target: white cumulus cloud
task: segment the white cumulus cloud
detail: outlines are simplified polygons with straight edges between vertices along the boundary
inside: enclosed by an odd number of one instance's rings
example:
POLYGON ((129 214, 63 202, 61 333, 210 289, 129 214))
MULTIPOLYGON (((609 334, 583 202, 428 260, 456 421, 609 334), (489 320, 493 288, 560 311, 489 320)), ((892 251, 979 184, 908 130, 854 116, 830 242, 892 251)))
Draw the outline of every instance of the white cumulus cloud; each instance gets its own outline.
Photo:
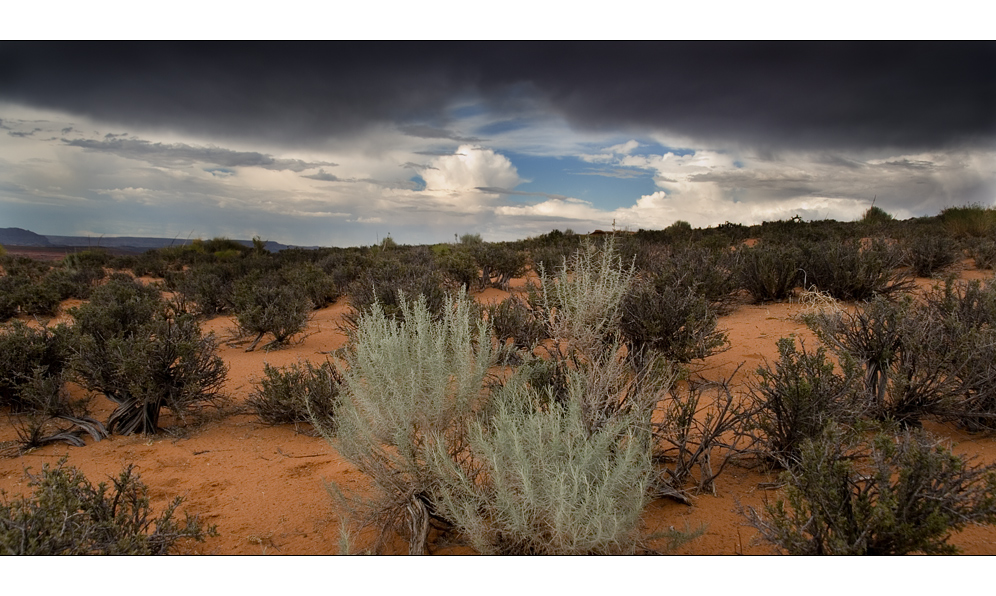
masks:
POLYGON ((430 167, 421 173, 426 185, 426 191, 466 191, 484 187, 497 187, 511 189, 521 182, 516 168, 508 158, 489 149, 462 144, 453 155, 440 156, 431 160, 430 167))

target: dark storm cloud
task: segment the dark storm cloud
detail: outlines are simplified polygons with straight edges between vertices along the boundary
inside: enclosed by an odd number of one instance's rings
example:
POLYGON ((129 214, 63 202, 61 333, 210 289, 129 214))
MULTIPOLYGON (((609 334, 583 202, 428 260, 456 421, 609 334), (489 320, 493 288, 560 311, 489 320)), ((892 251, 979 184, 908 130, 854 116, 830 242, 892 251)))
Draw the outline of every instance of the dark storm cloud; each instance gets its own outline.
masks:
POLYGON ((499 117, 510 118, 543 108, 565 116, 574 127, 595 130, 657 130, 691 137, 759 146, 824 148, 885 147, 932 147, 963 143, 992 143, 996 137, 996 43, 915 42, 849 43, 668 42, 658 43, 334 43, 311 44, 11 43, 0 44, 0 98, 60 110, 126 125, 136 123, 232 137, 264 137, 276 142, 317 144, 332 137, 362 133, 370 124, 391 122, 402 127, 418 121, 451 139, 448 114, 456 98, 480 98, 499 117))
POLYGON ((287 170, 299 172, 321 166, 334 166, 338 164, 327 162, 309 162, 291 159, 278 159, 268 155, 256 152, 244 152, 215 147, 197 147, 179 143, 155 143, 138 139, 127 139, 113 138, 121 135, 106 135, 110 140, 62 139, 64 144, 92 151, 111 153, 125 158, 145 161, 154 165, 163 166, 187 165, 199 162, 205 162, 227 167, 257 167, 273 170, 287 170))

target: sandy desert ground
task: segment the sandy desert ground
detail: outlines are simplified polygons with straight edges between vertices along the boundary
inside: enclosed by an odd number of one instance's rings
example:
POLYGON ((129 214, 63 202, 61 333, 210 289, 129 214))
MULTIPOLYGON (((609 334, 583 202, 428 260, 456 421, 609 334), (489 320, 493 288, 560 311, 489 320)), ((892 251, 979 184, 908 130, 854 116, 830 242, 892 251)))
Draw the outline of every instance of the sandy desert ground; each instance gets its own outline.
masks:
MULTIPOLYGON (((54 464, 63 456, 95 482, 114 476, 126 465, 133 462, 149 490, 156 512, 177 494, 186 498, 183 508, 217 527, 219 536, 186 547, 188 552, 201 554, 296 555, 335 554, 339 552, 339 511, 323 485, 329 480, 362 491, 366 478, 338 455, 333 447, 299 427, 266 425, 249 413, 238 413, 266 364, 281 366, 307 359, 318 363, 346 340, 337 323, 348 307, 342 299, 335 305, 315 312, 306 333, 286 349, 245 353, 244 345, 228 345, 235 335, 233 319, 220 317, 204 321, 203 329, 215 332, 222 340, 220 354, 230 368, 226 390, 231 403, 224 411, 207 410, 196 424, 176 427, 168 414, 161 425, 167 429, 156 436, 115 436, 78 448, 53 444, 18 456, 0 458, 0 487, 12 497, 27 491, 26 468, 38 471, 44 463, 54 464)), ((678 549, 676 554, 768 554, 772 547, 754 542, 755 533, 737 512, 739 504, 756 506, 778 494, 766 486, 775 480, 775 474, 764 474, 729 465, 717 481, 716 494, 699 494, 690 507, 667 499, 654 502, 644 511, 645 531, 706 526, 703 535, 678 549)), ((793 334, 815 347, 817 341, 796 316, 803 306, 797 303, 751 304, 745 302, 719 321, 728 334, 731 348, 694 366, 708 380, 727 376, 743 364, 732 383, 739 388, 762 361, 777 358, 776 340, 793 334)), ((979 462, 996 462, 996 438, 964 433, 953 426, 926 423, 930 430, 950 442, 955 453, 978 457, 979 462)), ((996 554, 996 526, 973 526, 953 536, 951 541, 968 554, 996 554)), ((106 419, 113 403, 98 395, 91 402, 97 419, 106 419)), ((9 420, 0 420, 0 445, 17 437, 9 420)), ((964 263, 960 274, 963 279, 992 278, 992 271, 978 272, 964 263)), ((475 295, 480 301, 500 300, 507 294, 493 289, 475 295)), ((456 546, 435 549, 439 554, 468 554, 470 550, 456 546)), ((936 280, 919 279, 920 287, 927 287, 936 280)), ((398 540, 397 552, 405 552, 405 546, 398 540)), ((515 280, 513 291, 524 282, 515 280)), ((80 387, 71 390, 82 396, 80 387)))

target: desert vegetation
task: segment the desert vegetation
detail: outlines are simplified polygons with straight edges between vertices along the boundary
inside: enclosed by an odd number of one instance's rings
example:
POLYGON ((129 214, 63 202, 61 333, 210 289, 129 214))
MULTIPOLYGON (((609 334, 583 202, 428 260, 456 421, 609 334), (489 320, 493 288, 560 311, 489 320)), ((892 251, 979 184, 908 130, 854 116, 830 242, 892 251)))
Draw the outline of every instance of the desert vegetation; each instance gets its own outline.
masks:
MULTIPOLYGON (((236 428, 243 440, 270 432, 311 450, 301 455, 270 447, 261 469, 290 465, 332 512, 328 528, 337 552, 451 552, 456 547, 489 554, 581 554, 663 552, 709 540, 709 526, 688 523, 712 499, 739 499, 730 487, 755 495, 729 523, 747 529, 735 548, 803 554, 955 553, 958 533, 996 521, 996 364, 996 284, 992 283, 993 209, 971 206, 903 222, 874 207, 858 222, 792 220, 696 229, 681 221, 665 229, 589 236, 561 230, 516 242, 491 243, 471 234, 434 246, 405 246, 388 239, 376 246, 269 252, 258 238, 252 247, 220 238, 121 258, 89 249, 46 264, 8 252, 0 255, 0 406, 6 416, 3 463, 61 449, 69 457, 98 450, 118 468, 99 467, 114 486, 94 485, 68 463, 45 469, 0 510, 9 552, 173 552, 177 545, 220 540, 194 517, 179 525, 167 493, 139 482, 122 449, 139 434, 155 453, 164 436, 183 441, 236 428), (335 467, 325 493, 309 462, 335 467), (983 449, 981 461, 948 440, 953 435, 983 449), (40 537, 28 550, 14 550, 16 531, 40 537), (77 551, 52 537, 79 531, 77 551), (741 347, 749 323, 759 347, 741 347), (153 500, 166 505, 159 519, 149 513, 153 500), (74 520, 72 530, 54 527, 61 518, 74 520)), ((281 550, 275 537, 256 532, 241 539, 256 548, 281 550)), ((202 447, 182 458, 217 457, 231 448, 202 447)), ((205 505, 192 490, 187 505, 205 505)), ((24 478, 19 464, 5 476, 24 478)))

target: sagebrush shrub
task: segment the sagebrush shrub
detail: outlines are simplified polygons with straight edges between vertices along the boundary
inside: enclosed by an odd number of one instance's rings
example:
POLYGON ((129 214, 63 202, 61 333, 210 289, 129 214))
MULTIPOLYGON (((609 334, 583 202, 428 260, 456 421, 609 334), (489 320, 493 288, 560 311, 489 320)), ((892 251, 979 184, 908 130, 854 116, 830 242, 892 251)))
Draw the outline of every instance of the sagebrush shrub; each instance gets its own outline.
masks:
POLYGON ((921 431, 908 431, 898 437, 878 435, 870 446, 856 444, 837 429, 831 427, 818 439, 803 443, 799 465, 786 473, 785 497, 765 506, 763 514, 749 507, 747 512, 748 523, 758 530, 762 538, 792 555, 897 555, 917 552, 925 554, 955 554, 959 549, 947 542, 953 532, 975 522, 996 523, 996 466, 973 466, 921 431))
POLYGON ((505 300, 487 305, 484 311, 496 337, 502 344, 510 341, 514 347, 520 350, 530 350, 546 337, 546 325, 538 317, 536 312, 528 306, 527 302, 514 294, 505 300))
POLYGON ((477 551, 487 554, 550 554, 555 555, 633 553, 640 518, 647 499, 647 488, 650 477, 649 439, 645 424, 618 417, 596 432, 589 432, 578 402, 536 410, 534 403, 544 397, 522 385, 510 385, 498 393, 493 416, 485 423, 477 423, 470 429, 469 446, 481 468, 468 473, 445 453, 434 453, 436 466, 449 469, 453 481, 438 486, 437 507, 463 534, 477 551))
POLYGON ((498 362, 498 354, 492 347, 490 327, 477 315, 472 301, 464 292, 447 301, 438 322, 423 296, 410 303, 402 292, 399 296, 400 318, 389 317, 376 301, 368 312, 359 316, 346 351, 342 391, 334 416, 337 430, 334 438, 327 430, 327 423, 316 419, 316 426, 343 456, 373 480, 373 498, 359 501, 366 523, 381 527, 377 549, 390 532, 397 531, 407 538, 411 554, 425 551, 430 520, 442 520, 436 507, 435 491, 442 481, 438 469, 428 464, 428 452, 438 450, 454 461, 463 461, 469 454, 467 435, 469 424, 483 405, 489 383, 489 369, 498 362))
POLYGON ((927 308, 919 305, 908 296, 900 301, 892 302, 880 297, 862 305, 853 312, 840 311, 816 313, 807 317, 807 323, 822 341, 843 358, 849 358, 865 368, 864 392, 872 412, 881 418, 891 418, 905 425, 919 425, 921 418, 927 415, 942 415, 951 410, 956 384, 950 373, 952 364, 960 356, 950 345, 943 325, 927 308))
POLYGON ((904 262, 919 277, 929 277, 958 261, 961 257, 961 253, 954 241, 947 237, 930 234, 921 234, 906 241, 903 246, 904 262))
POLYGON ((727 342, 726 334, 717 329, 718 319, 706 299, 692 288, 671 284, 667 278, 654 277, 648 280, 636 283, 623 300, 620 327, 623 337, 633 353, 646 355, 649 350, 675 361, 686 363, 694 359, 705 358, 719 351, 727 342))
POLYGON ((175 519, 176 511, 184 499, 178 496, 157 517, 153 517, 146 486, 131 466, 124 468, 117 478, 112 479, 113 487, 101 482, 96 487, 75 467, 65 467, 63 459, 54 469, 45 464, 40 475, 30 477, 29 486, 35 488, 31 496, 8 501, 5 493, 0 504, 0 555, 161 555, 175 553, 184 539, 203 541, 206 537, 218 535, 215 526, 202 526, 199 518, 186 513, 182 523, 175 519))
POLYGON ((836 299, 848 301, 869 300, 876 296, 890 295, 906 291, 913 287, 912 279, 898 269, 903 263, 903 253, 899 248, 877 241, 864 248, 859 242, 824 241, 802 244, 802 267, 804 275, 800 279, 808 288, 815 286, 817 290, 828 293, 836 299))
POLYGON ((262 278, 253 275, 244 278, 235 284, 233 294, 233 309, 239 329, 243 334, 256 337, 246 351, 252 351, 266 334, 270 334, 275 338, 266 347, 276 346, 284 343, 292 336, 301 332, 306 328, 309 313, 313 306, 302 287, 291 284, 284 284, 274 277, 262 278))
POLYGON ((547 322, 549 336, 556 341, 565 343, 568 350, 576 350, 592 355, 601 352, 607 344, 612 342, 619 329, 619 323, 622 317, 622 303, 635 277, 635 267, 624 265, 610 238, 600 248, 589 242, 569 260, 565 260, 555 272, 540 271, 540 287, 529 300, 547 322))
POLYGON ((801 252, 796 248, 791 246, 759 244, 753 247, 742 246, 736 251, 735 274, 739 286, 747 290, 755 300, 761 302, 783 300, 791 296, 799 278, 801 261, 801 252))
POLYGON ((342 377, 333 365, 328 361, 316 366, 306 360, 303 365, 295 364, 282 368, 264 365, 264 377, 260 380, 259 387, 252 392, 247 401, 250 408, 265 422, 271 424, 293 424, 316 421, 334 428, 334 411, 338 401, 342 377))
POLYGON ((783 338, 778 341, 779 360, 774 363, 766 363, 757 369, 757 376, 749 385, 749 395, 756 409, 753 425, 758 432, 757 439, 760 445, 762 457, 771 460, 782 467, 788 468, 798 463, 803 441, 817 439, 829 423, 850 424, 859 418, 868 407, 857 390, 858 373, 850 359, 843 359, 842 374, 837 374, 833 363, 827 358, 825 348, 821 347, 814 352, 807 351, 803 342, 798 350, 793 339, 783 338))

